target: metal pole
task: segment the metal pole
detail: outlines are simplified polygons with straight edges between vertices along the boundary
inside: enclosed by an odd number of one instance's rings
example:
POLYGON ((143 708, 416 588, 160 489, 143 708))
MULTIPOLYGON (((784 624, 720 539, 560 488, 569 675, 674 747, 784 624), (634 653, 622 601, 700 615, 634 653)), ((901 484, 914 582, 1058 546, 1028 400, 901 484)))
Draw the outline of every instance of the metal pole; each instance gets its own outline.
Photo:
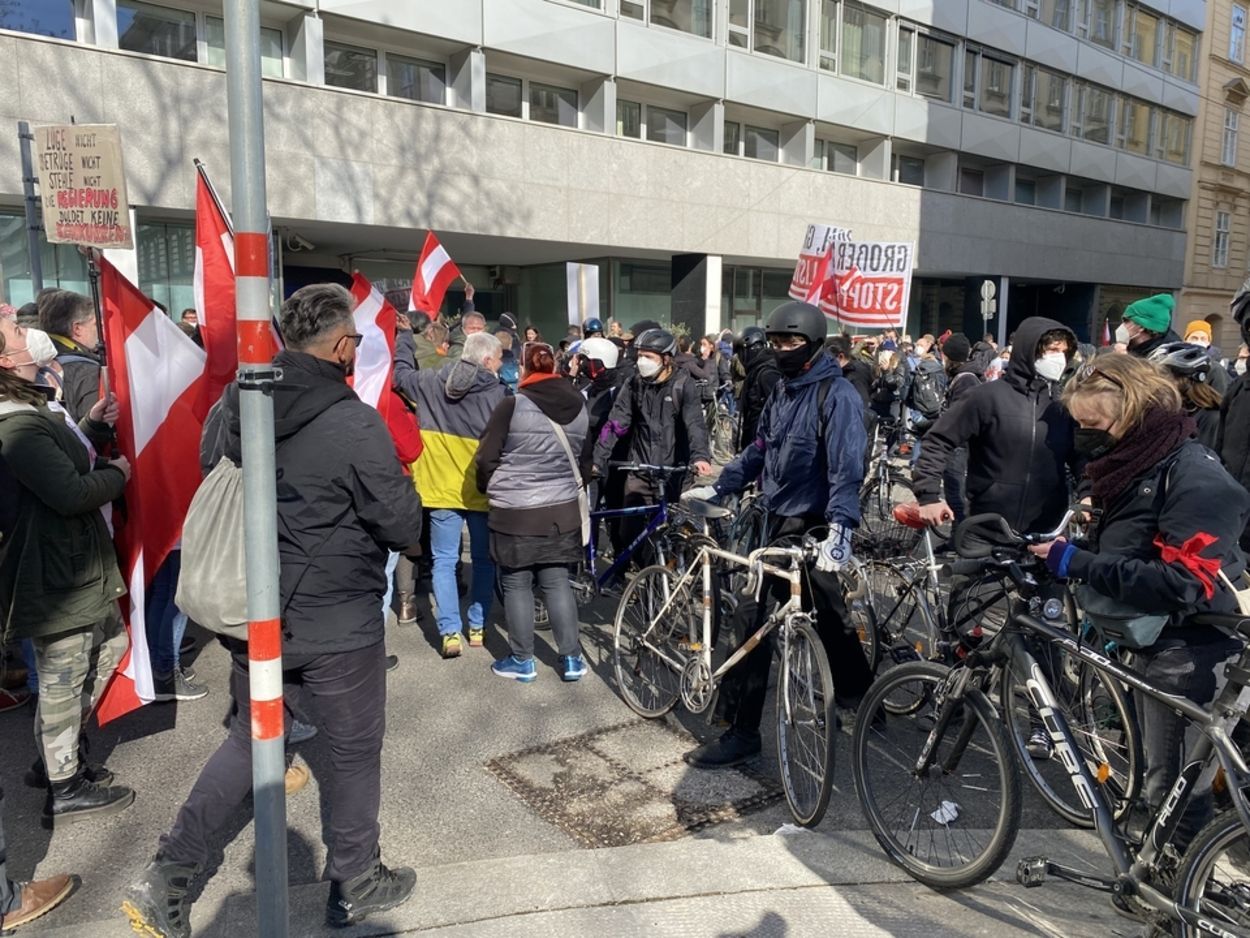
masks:
POLYGON ((33 166, 32 145, 34 138, 27 121, 19 121, 18 125, 21 166, 24 197, 24 205, 32 288, 32 295, 37 295, 43 288, 41 246, 38 232, 41 228, 36 211, 38 197, 35 192, 35 186, 38 180, 33 166))
POLYGON ((244 488, 253 777, 259 934, 269 938, 287 938, 289 930, 284 773, 285 769, 281 642, 276 521, 276 479, 272 387, 279 375, 271 364, 270 302, 261 70, 259 0, 225 0, 224 11, 227 58, 226 69, 232 182, 241 423, 244 488))
POLYGON ((1008 336, 1008 317, 1009 307, 1010 277, 1002 276, 999 283, 997 340, 1000 348, 1006 347, 1008 336))

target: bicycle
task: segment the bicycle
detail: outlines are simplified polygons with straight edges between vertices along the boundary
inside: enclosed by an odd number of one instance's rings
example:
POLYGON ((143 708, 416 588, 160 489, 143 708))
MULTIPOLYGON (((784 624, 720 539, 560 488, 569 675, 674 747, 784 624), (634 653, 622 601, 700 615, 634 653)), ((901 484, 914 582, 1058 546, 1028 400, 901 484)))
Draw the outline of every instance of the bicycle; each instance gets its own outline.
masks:
POLYGON ((736 444, 738 432, 738 423, 726 400, 726 394, 732 396, 732 387, 728 383, 721 385, 707 398, 709 381, 696 381, 705 399, 703 409, 711 453, 714 461, 723 465, 728 463, 737 455, 736 444))
MULTIPOLYGON (((825 651, 814 629, 812 614, 802 606, 804 564, 815 559, 819 548, 810 539, 798 546, 762 547, 744 556, 722 549, 705 536, 690 566, 678 574, 664 566, 649 566, 636 576, 621 598, 614 624, 613 655, 615 680, 625 702, 633 711, 646 718, 662 717, 680 701, 690 713, 701 714, 711 709, 723 677, 775 629, 781 632, 781 666, 777 706, 777 745, 783 785, 791 812, 799 825, 817 825, 826 810, 832 785, 833 747, 836 728, 832 674, 825 651), (761 627, 720 665, 713 667, 715 561, 750 570, 751 592, 758 594, 765 576, 779 577, 790 584, 790 598, 767 618, 761 627)), ((730 511, 704 502, 690 501, 690 512, 706 521, 728 518, 730 511)))
MULTIPOLYGON (((1001 631, 969 653, 963 667, 949 670, 925 661, 899 666, 874 684, 863 701, 854 739, 853 768, 857 793, 874 835, 891 859, 916 880, 938 889, 965 888, 990 877, 1007 857, 1019 828, 1021 803, 1018 775, 1004 727, 985 690, 992 675, 1004 683, 1019 677, 1032 704, 1040 714, 1079 802, 1086 807, 1115 875, 1110 878, 1064 867, 1044 857, 1027 857, 1018 864, 1015 878, 1026 887, 1040 886, 1050 876, 1136 900, 1181 935, 1250 936, 1250 769, 1229 735, 1250 707, 1250 644, 1226 671, 1229 681, 1208 710, 1167 691, 1051 623, 1037 592, 1038 581, 1025 565, 1037 565, 1023 548, 1058 536, 1071 516, 1057 532, 1029 537, 1014 533, 998 515, 968 518, 958 534, 979 528, 992 536, 995 546, 966 552, 980 565, 1002 569, 1026 600, 1001 631), (1204 733, 1140 838, 1131 838, 1115 823, 1114 793, 1079 746, 1046 673, 1030 648, 1029 639, 1060 648, 1089 669, 1163 704, 1200 727, 1204 733), (1198 779, 1209 779, 1222 768, 1234 809, 1216 816, 1193 840, 1181 858, 1170 843, 1198 779), (922 698, 930 705, 927 725, 893 716, 881 703, 891 694, 922 698)), ((1250 615, 1203 614, 1189 619, 1195 624, 1211 624, 1250 638, 1250 615)))
POLYGON ((897 464, 904 457, 903 450, 909 445, 914 446, 915 442, 902 423, 880 423, 876 425, 870 445, 871 458, 860 492, 861 523, 853 536, 853 548, 859 556, 883 558, 907 555, 918 545, 919 532, 898 523, 893 514, 895 504, 915 501, 909 471, 897 464))

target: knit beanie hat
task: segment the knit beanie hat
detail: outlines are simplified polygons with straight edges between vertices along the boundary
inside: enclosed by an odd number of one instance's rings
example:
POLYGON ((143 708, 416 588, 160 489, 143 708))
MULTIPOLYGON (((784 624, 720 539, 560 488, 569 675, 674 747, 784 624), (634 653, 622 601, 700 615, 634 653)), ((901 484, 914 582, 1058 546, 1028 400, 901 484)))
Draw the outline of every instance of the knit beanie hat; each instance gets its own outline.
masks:
POLYGON ((943 355, 952 363, 961 364, 968 361, 971 353, 971 343, 967 336, 961 333, 952 333, 941 347, 943 355))
POLYGON ((1197 333, 1204 334, 1209 342, 1213 333, 1210 324, 1203 320, 1196 320, 1187 324, 1183 337, 1187 342, 1189 337, 1197 333))
POLYGON ((1171 294, 1162 293, 1135 301, 1125 310, 1124 319, 1135 322, 1143 328, 1153 333, 1164 334, 1170 329, 1175 300, 1171 294))

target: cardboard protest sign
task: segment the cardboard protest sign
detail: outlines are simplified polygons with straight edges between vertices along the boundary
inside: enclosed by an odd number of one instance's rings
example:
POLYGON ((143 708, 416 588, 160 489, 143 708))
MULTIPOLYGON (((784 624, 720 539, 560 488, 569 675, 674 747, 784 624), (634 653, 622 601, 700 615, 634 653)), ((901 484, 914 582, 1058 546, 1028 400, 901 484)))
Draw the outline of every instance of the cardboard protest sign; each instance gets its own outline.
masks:
POLYGON ((34 128, 36 162, 46 239, 53 243, 68 243, 104 248, 134 248, 119 129, 114 125, 71 125, 45 125, 34 128))
POLYGON ((822 225, 810 225, 804 242, 789 293, 791 297, 813 303, 842 325, 873 329, 902 328, 906 324, 914 259, 914 244, 907 242, 854 242, 846 230, 822 225))

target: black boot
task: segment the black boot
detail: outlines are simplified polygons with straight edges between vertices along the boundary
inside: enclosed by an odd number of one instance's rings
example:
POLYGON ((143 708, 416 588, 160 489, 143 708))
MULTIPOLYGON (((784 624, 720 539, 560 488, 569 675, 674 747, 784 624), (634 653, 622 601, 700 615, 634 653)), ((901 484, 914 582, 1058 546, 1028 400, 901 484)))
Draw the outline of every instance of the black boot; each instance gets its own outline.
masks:
POLYGON ((122 910, 130 920, 133 930, 140 934, 165 938, 190 938, 189 907, 186 897, 192 880, 199 872, 199 866, 175 863, 163 858, 159 853, 127 891, 122 910))
POLYGON ((701 746, 683 755, 684 761, 692 767, 710 769, 728 768, 745 762, 759 755, 761 751, 761 740, 758 733, 750 734, 731 728, 715 740, 701 746))
POLYGON ((368 915, 396 908, 408 899, 415 888, 416 874, 411 868, 389 869, 378 859, 369 870, 347 881, 332 883, 327 905, 326 924, 333 927, 346 927, 363 921, 368 915))
POLYGON ((100 817, 120 812, 133 803, 135 796, 133 789, 123 786, 101 786, 87 780, 81 771, 67 781, 52 782, 44 815, 45 819, 57 825, 81 819, 100 817))

